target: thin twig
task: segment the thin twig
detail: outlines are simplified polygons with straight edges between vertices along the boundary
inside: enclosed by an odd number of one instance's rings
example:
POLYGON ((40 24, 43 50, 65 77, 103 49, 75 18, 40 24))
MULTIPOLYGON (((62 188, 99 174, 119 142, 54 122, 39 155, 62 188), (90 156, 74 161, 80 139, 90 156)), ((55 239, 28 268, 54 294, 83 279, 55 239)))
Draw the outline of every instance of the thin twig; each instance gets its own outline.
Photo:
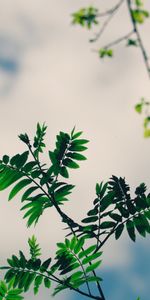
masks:
POLYGON ((134 33, 136 34, 139 45, 139 46, 141 50, 145 65, 149 78, 150 78, 150 66, 149 59, 144 46, 143 43, 142 39, 140 34, 135 20, 133 16, 133 12, 131 2, 131 0, 127 0, 127 4, 133 27, 134 33))
POLYGON ((133 30, 131 31, 127 34, 111 42, 103 47, 101 48, 107 49, 113 46, 115 46, 123 41, 128 39, 132 34, 133 36, 134 31, 133 30))
POLYGON ((123 4, 124 0, 121 0, 114 8, 108 11, 107 11, 106 15, 108 15, 108 17, 103 24, 103 26, 101 27, 99 31, 95 36, 95 38, 91 39, 90 38, 90 42, 96 42, 101 36, 109 24, 111 20, 115 15, 118 11, 122 4, 123 4))
POLYGON ((115 6, 108 10, 104 12, 97 14, 98 17, 105 17, 106 16, 114 13, 114 11, 118 10, 122 4, 125 0, 120 0, 115 6))

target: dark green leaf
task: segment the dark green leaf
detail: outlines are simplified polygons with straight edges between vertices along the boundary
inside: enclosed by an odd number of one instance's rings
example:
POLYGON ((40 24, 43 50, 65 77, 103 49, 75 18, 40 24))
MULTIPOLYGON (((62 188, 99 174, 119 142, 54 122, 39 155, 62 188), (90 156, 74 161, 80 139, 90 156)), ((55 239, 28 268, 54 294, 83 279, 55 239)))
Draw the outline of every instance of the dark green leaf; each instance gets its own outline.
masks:
POLYGON ((67 149, 70 151, 81 152, 87 150, 87 147, 78 145, 72 145, 67 149))
POLYGON ((114 220, 118 222, 121 222, 122 220, 122 216, 119 215, 115 213, 110 213, 109 216, 114 220))
POLYGON ((89 223, 96 222, 98 220, 98 216, 93 216, 85 218, 81 221, 84 223, 89 223))
POLYGON ((60 175, 64 177, 65 178, 69 178, 69 175, 66 167, 62 166, 64 167, 60 167, 59 171, 60 175))
POLYGON ((16 167, 20 169, 21 168, 23 167, 27 160, 28 159, 29 151, 25 151, 25 152, 21 154, 18 158, 15 163, 16 167))
POLYGON ((124 228, 124 224, 119 224, 121 225, 118 225, 115 231, 115 236, 116 240, 120 238, 118 237, 120 237, 122 233, 124 228))
POLYGON ((67 166, 66 167, 74 169, 79 168, 79 165, 75 162, 72 160, 68 158, 67 158, 63 160, 63 165, 67 166))
POLYGON ((116 223, 111 221, 104 221, 104 222, 100 224, 100 228, 103 229, 111 228, 116 226, 116 223))
POLYGON ((78 153, 74 152, 68 152, 66 155, 66 156, 79 161, 84 160, 86 160, 86 157, 78 153))
POLYGON ((51 258, 47 259, 46 262, 45 260, 41 266, 40 271, 43 272, 47 270, 51 262, 51 258))
POLYGON ((2 159, 4 163, 4 164, 8 164, 9 160, 9 156, 8 155, 4 155, 2 159))
POLYGON ((35 161, 32 161, 28 162, 28 163, 24 165, 23 170, 23 171, 27 173, 31 171, 37 164, 37 162, 35 161))
POLYGON ((136 238, 134 225, 133 221, 129 220, 127 220, 126 225, 127 231, 129 235, 129 236, 135 243, 136 238))
POLYGON ((38 189, 38 186, 32 186, 34 187, 30 187, 30 188, 26 190, 21 199, 22 202, 26 200, 27 200, 27 199, 31 194, 33 192, 38 189))

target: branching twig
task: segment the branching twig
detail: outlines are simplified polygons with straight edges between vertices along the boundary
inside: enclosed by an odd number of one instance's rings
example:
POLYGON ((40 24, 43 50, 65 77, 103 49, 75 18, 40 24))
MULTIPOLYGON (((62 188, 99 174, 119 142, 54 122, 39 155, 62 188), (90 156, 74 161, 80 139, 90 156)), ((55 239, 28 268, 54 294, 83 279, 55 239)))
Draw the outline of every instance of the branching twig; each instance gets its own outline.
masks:
POLYGON ((132 7, 131 2, 131 0, 127 0, 127 3, 131 20, 133 27, 134 33, 136 34, 140 49, 141 49, 142 55, 144 60, 145 66, 146 67, 149 78, 150 78, 150 65, 147 53, 146 52, 145 48, 143 44, 143 42, 141 38, 141 35, 140 34, 135 20, 134 20, 132 7))
POLYGON ((99 17, 108 15, 108 17, 103 24, 103 25, 100 29, 100 30, 95 36, 95 38, 91 39, 90 38, 90 42, 96 42, 101 36, 109 24, 111 20, 115 15, 118 11, 122 4, 123 4, 124 0, 121 0, 114 8, 108 11, 103 14, 98 14, 99 17))
POLYGON ((115 6, 108 10, 104 12, 97 14, 98 17, 104 17, 108 15, 112 14, 119 9, 122 4, 125 0, 120 0, 115 6))

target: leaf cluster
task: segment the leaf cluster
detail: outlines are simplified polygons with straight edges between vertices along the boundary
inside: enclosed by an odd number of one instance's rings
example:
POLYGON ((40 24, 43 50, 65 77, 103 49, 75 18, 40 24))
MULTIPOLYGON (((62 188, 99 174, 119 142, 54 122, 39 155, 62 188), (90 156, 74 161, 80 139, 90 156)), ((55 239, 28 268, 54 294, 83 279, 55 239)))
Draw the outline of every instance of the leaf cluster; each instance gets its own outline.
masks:
POLYGON ((150 195, 145 194, 146 190, 146 186, 143 184, 136 188, 135 193, 135 197, 131 198, 129 186, 126 184, 125 179, 120 177, 112 176, 109 182, 105 184, 101 183, 96 185, 96 190, 97 198, 93 202, 93 208, 87 213, 87 217, 82 220, 82 223, 87 225, 79 226, 76 230, 76 234, 79 236, 84 236, 84 238, 97 238, 97 249, 99 249, 108 238, 110 235, 115 234, 115 238, 119 239, 123 232, 124 228, 126 228, 129 236, 134 242, 136 239, 136 233, 138 233, 145 238, 146 233, 150 233, 150 226, 149 222, 150 218, 150 195))
POLYGON ((82 27, 86 27, 90 30, 93 25, 97 25, 98 23, 97 17, 98 13, 98 9, 94 7, 90 6, 90 7, 80 9, 80 10, 72 14, 72 23, 75 24, 81 25, 82 27))

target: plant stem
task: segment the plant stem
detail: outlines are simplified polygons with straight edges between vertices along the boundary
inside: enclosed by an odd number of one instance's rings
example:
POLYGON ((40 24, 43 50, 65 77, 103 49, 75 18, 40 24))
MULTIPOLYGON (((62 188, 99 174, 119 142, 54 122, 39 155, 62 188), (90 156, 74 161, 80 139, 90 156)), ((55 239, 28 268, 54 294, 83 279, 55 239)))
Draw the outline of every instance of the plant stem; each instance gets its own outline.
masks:
POLYGON ((131 0, 127 0, 127 4, 129 12, 131 19, 132 24, 133 26, 133 30, 135 34, 136 34, 140 49, 141 49, 141 52, 144 60, 145 66, 149 77, 150 79, 150 65, 147 53, 146 52, 140 33, 138 29, 137 24, 134 18, 133 13, 132 7, 131 0))

